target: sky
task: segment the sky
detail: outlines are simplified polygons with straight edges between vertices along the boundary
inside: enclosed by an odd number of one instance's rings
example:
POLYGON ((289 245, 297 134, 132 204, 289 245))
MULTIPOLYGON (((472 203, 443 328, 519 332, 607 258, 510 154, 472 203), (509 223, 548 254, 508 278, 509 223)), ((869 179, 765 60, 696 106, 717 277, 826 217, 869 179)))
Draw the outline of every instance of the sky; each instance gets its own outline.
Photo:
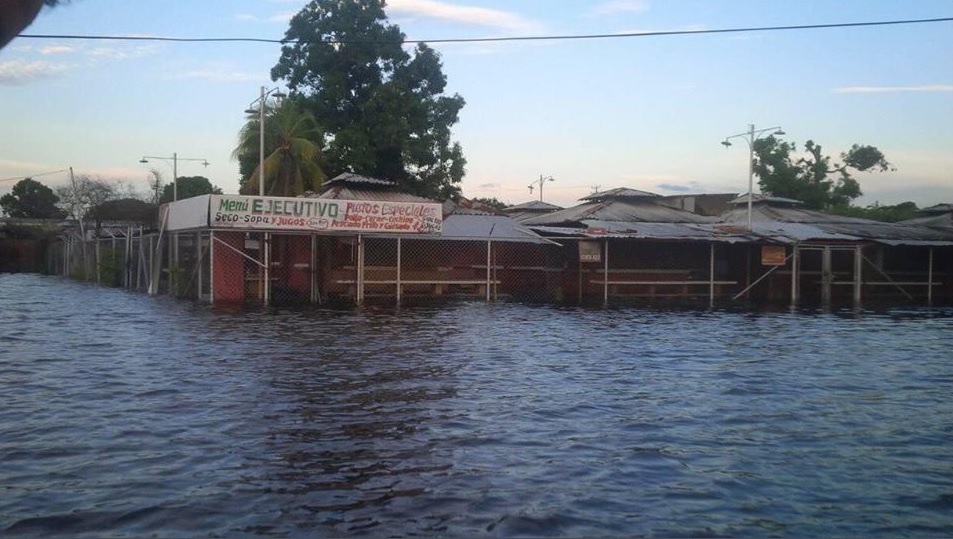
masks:
MULTIPOLYGON (((596 190, 624 187, 662 194, 743 193, 748 191, 748 146, 745 136, 733 138, 731 148, 720 144, 726 137, 778 126, 800 147, 810 138, 835 158, 854 143, 878 146, 897 169, 887 173, 861 173, 856 176, 864 193, 855 204, 915 202, 921 207, 953 200, 953 22, 862 27, 530 41, 431 43, 441 56, 450 94, 459 93, 467 102, 453 131, 468 161, 461 191, 468 197, 492 197, 509 204, 540 200, 568 208, 596 190)), ((0 195, 9 191, 19 177, 30 176, 51 188, 68 183, 70 166, 74 173, 116 182, 145 196, 152 167, 170 181, 174 154, 180 176, 204 175, 227 194, 239 190, 238 162, 231 158, 246 111, 258 98, 261 87, 282 87, 269 76, 282 47, 274 43, 189 43, 31 38, 20 36, 0 52, 0 195), (141 165, 142 156, 162 157, 141 165)), ((953 17, 953 1, 818 0, 388 0, 386 14, 412 40, 616 34, 829 24, 953 17)), ((74 0, 43 12, 23 34, 282 39, 291 16, 307 3, 302 0, 221 0, 142 2, 123 0, 74 0)))

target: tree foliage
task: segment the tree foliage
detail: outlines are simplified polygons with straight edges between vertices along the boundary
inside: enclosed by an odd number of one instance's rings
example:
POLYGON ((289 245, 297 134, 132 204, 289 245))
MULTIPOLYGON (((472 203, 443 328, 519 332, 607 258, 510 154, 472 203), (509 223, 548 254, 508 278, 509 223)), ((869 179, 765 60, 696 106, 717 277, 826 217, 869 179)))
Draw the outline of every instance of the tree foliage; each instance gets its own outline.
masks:
POLYGON ((404 190, 432 198, 450 198, 459 193, 465 162, 460 144, 451 141, 451 128, 457 120, 465 101, 459 95, 445 96, 446 81, 438 53, 425 44, 419 44, 410 55, 403 48, 404 35, 397 26, 387 23, 384 0, 341 1, 337 0, 313 0, 291 19, 286 37, 291 43, 284 46, 278 63, 272 70, 272 79, 283 79, 289 88, 315 116, 324 131, 324 153, 331 176, 347 171, 397 182, 404 190))
POLYGON ((108 200, 90 209, 88 216, 100 222, 111 221, 120 221, 151 225, 157 222, 158 206, 135 198, 122 198, 120 199, 108 200))
POLYGON ((763 193, 773 196, 795 199, 803 202, 806 208, 818 210, 845 207, 862 194, 859 183, 852 175, 857 172, 894 170, 881 151, 873 146, 854 144, 848 151, 840 153, 840 162, 833 162, 830 156, 824 156, 821 145, 809 139, 804 146, 805 155, 796 159, 793 155, 797 150, 797 144, 784 141, 773 135, 762 139, 755 140, 753 145, 754 159, 754 172, 759 178, 759 184, 763 193))
POLYGON ((490 207, 496 210, 503 210, 511 205, 505 203, 494 197, 476 197, 471 200, 480 203, 490 207))
MULTIPOLYGON (((162 186, 162 194, 159 201, 161 203, 172 202, 176 196, 178 200, 189 198, 206 194, 222 194, 222 190, 211 183, 209 179, 203 176, 191 176, 187 177, 178 177, 177 186, 167 184, 162 186)), ((157 183, 159 181, 159 177, 155 175, 157 183)))
MULTIPOLYGON (((270 107, 266 102, 264 115, 265 153, 264 168, 265 196, 296 196, 308 191, 318 191, 326 178, 322 160, 323 133, 318 126, 312 113, 289 100, 285 100, 279 106, 270 107)), ((240 161, 240 194, 258 194, 260 174, 259 165, 261 136, 259 111, 250 114, 239 135, 239 142, 232 156, 240 161)))
POLYGON ((20 218, 53 219, 63 219, 67 213, 58 207, 59 197, 48 187, 30 178, 25 178, 13 186, 11 192, 0 197, 0 206, 9 217, 20 218))
POLYGON ((87 219, 95 220, 96 230, 100 228, 102 219, 95 214, 92 209, 102 205, 108 201, 116 199, 118 191, 117 187, 101 179, 83 175, 79 175, 67 185, 57 187, 56 194, 60 199, 60 206, 66 210, 69 217, 81 222, 87 219))
POLYGON ((898 222, 907 220, 916 217, 919 209, 916 203, 908 201, 894 205, 882 205, 877 202, 865 207, 849 206, 833 208, 832 213, 848 216, 868 219, 885 222, 898 222))

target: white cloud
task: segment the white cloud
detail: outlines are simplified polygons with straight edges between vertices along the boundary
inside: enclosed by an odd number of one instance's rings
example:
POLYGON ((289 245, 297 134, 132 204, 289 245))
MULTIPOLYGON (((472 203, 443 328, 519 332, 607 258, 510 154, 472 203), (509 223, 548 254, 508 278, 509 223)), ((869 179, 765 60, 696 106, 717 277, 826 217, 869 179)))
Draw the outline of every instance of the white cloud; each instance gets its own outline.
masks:
POLYGON ((269 22, 286 23, 290 22, 292 17, 297 14, 297 11, 285 11, 287 12, 282 12, 269 17, 269 22))
POLYGON ((74 47, 66 45, 52 45, 43 47, 39 50, 40 54, 46 55, 55 54, 60 54, 71 53, 76 50, 74 47))
POLYGON ((243 21, 256 21, 257 17, 253 15, 245 13, 241 13, 239 14, 235 14, 233 18, 236 20, 243 21))
POLYGON ((184 79, 203 80, 211 82, 229 83, 261 81, 261 73, 243 73, 235 70, 235 68, 223 67, 212 67, 214 68, 196 69, 182 72, 178 72, 167 78, 170 80, 180 80, 184 79))
POLYGON ((648 2, 644 0, 608 0, 595 7, 592 11, 592 15, 611 15, 621 13, 641 13, 646 11, 650 8, 648 2))
POLYGON ((539 32, 539 25, 514 13, 485 8, 459 5, 433 0, 390 0, 387 5, 387 11, 426 18, 443 20, 463 24, 494 28, 505 32, 519 34, 527 34, 539 32))
POLYGON ((133 47, 97 47, 89 51, 88 55, 95 59, 101 59, 122 60, 142 57, 157 53, 159 48, 159 44, 147 44, 133 47))
POLYGON ((12 60, 10 61, 0 62, 0 83, 5 85, 24 84, 33 80, 55 77, 68 69, 66 65, 42 61, 36 61, 28 62, 20 60, 12 60))
POLYGON ((833 89, 834 93, 887 93, 910 92, 953 92, 953 85, 924 85, 922 86, 864 86, 844 87, 833 89))

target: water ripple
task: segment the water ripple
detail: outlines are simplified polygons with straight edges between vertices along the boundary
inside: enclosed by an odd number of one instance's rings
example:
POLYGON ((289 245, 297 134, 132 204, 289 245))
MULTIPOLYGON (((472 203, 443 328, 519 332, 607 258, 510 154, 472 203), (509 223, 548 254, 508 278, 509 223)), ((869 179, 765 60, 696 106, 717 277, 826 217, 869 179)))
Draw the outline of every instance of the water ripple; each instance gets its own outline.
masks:
POLYGON ((759 313, 570 308, 469 303, 395 311, 303 309, 236 310, 144 296, 35 275, 0 275, 0 497, 0 528, 4 536, 408 536, 912 536, 953 534, 953 483, 947 458, 953 427, 952 311, 926 310, 848 313, 759 313))

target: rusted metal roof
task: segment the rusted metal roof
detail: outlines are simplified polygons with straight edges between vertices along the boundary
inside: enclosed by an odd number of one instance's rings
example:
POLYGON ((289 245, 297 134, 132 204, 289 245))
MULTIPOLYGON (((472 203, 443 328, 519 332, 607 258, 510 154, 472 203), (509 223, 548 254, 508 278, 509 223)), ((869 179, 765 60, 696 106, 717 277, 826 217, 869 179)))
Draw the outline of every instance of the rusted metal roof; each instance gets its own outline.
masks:
POLYGON ((713 223, 625 223, 610 221, 586 220, 583 227, 533 226, 533 230, 547 236, 554 237, 609 238, 679 241, 730 243, 743 243, 761 239, 737 227, 723 228, 713 223))
MULTIPOLYGON (((763 203, 755 203, 752 209, 752 228, 755 233, 765 238, 781 242, 827 241, 872 242, 894 245, 933 245, 938 246, 953 245, 953 231, 946 231, 920 226, 896 223, 888 223, 853 217, 841 216, 801 208, 769 206, 763 203)), ((747 207, 738 206, 722 215, 722 222, 739 225, 747 222, 747 207)))
POLYGON ((351 186, 343 185, 333 186, 319 194, 304 197, 309 198, 351 200, 362 200, 392 202, 411 202, 434 203, 435 201, 414 195, 395 191, 359 189, 351 186))
POLYGON ((713 218, 699 215, 686 211, 658 204, 650 200, 637 201, 639 200, 610 200, 599 202, 590 202, 562 210, 533 217, 522 221, 526 226, 579 226, 582 222, 590 220, 632 223, 711 223, 717 220, 713 218))

